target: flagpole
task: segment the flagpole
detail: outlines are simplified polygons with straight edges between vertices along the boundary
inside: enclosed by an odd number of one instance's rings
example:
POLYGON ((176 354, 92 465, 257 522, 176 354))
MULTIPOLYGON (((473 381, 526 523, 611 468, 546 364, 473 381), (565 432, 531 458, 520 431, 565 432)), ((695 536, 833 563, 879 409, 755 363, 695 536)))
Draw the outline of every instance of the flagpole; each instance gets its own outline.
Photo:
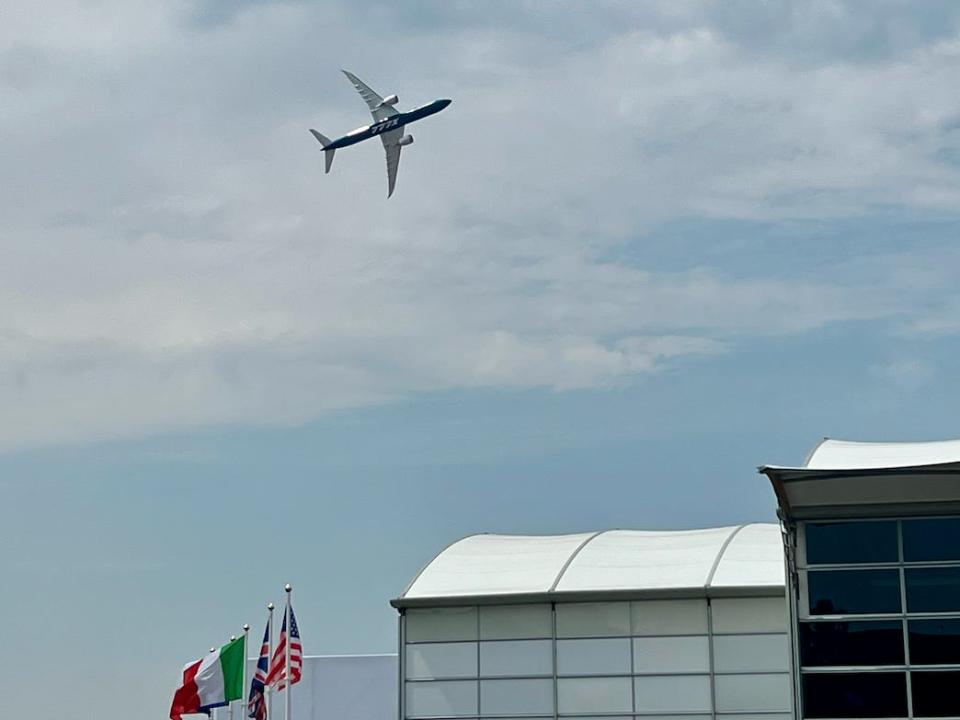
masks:
POLYGON ((246 716, 246 708, 245 697, 247 682, 247 667, 248 661, 247 657, 248 649, 248 637, 250 626, 246 622, 243 626, 243 669, 242 677, 240 702, 241 712, 241 720, 246 716))
MULTIPOLYGON (((227 701, 228 711, 228 716, 229 720, 234 720, 234 703, 232 699, 227 701)), ((232 644, 237 638, 235 635, 231 635, 229 639, 232 644)))
MULTIPOLYGON (((211 717, 215 720, 219 720, 219 709, 217 708, 213 708, 212 711, 211 717)), ((216 648, 212 647, 211 647, 209 652, 212 654, 216 651, 216 648)))
MULTIPOLYGON (((267 606, 268 612, 268 650, 267 655, 268 661, 268 667, 272 659, 273 651, 273 638, 272 634, 273 622, 274 605, 271 601, 267 606)), ((272 717, 272 698, 273 688, 268 685, 263 688, 266 696, 267 712, 267 716, 268 720, 272 717)))
POLYGON ((292 686, 290 670, 291 660, 290 656, 292 640, 292 628, 290 620, 291 596, 292 586, 286 583, 285 587, 286 597, 285 624, 286 628, 285 649, 285 675, 286 685, 285 708, 284 720, 291 720, 291 700, 292 686))

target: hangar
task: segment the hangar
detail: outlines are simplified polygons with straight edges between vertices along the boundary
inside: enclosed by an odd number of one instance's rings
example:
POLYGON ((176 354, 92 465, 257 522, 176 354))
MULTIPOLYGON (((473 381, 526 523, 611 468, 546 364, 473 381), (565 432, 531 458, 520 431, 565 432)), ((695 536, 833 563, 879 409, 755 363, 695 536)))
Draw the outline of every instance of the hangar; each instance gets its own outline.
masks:
POLYGON ((777 524, 752 524, 734 527, 668 532, 621 530, 557 536, 474 535, 455 542, 432 559, 393 603, 400 613, 400 717, 404 720, 484 718, 654 718, 786 720, 792 709, 781 531, 777 524))

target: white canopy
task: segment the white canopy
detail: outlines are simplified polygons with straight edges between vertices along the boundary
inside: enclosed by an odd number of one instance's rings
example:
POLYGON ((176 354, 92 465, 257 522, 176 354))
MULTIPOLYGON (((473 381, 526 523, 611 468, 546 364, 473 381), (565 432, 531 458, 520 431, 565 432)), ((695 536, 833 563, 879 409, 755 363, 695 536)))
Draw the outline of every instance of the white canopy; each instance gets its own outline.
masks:
POLYGON ((599 593, 706 595, 718 591, 748 588, 765 589, 773 594, 782 592, 784 582, 782 541, 778 524, 751 524, 731 527, 681 531, 610 530, 601 532, 553 536, 471 535, 452 544, 429 562, 394 605, 400 606, 418 604, 423 599, 528 596, 530 600, 545 596, 599 593))
POLYGON ((803 466, 798 467, 767 465, 761 467, 760 472, 767 475, 773 484, 783 514, 788 517, 803 518, 855 515, 893 514, 903 512, 908 505, 911 512, 944 512, 946 504, 960 506, 960 440, 897 443, 859 442, 825 439, 812 450, 803 466))

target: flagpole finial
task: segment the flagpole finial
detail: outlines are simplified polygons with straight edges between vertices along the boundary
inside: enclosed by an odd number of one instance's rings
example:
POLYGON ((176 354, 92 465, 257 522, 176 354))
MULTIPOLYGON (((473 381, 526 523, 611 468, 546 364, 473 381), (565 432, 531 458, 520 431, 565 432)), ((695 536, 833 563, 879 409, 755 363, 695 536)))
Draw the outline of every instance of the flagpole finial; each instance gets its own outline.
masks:
POLYGON ((209 651, 211 653, 215 652, 217 648, 211 647, 209 651))
POLYGON ((270 602, 267 606, 268 611, 272 611, 271 612, 275 609, 275 607, 274 603, 270 602))
POLYGON ((231 643, 237 639, 235 635, 231 635, 230 638, 231 643))
POLYGON ((285 592, 289 594, 292 590, 292 586, 289 583, 284 586, 284 588, 285 592))
POLYGON ((249 631, 250 627, 250 625, 245 623, 242 627, 245 633, 249 631))

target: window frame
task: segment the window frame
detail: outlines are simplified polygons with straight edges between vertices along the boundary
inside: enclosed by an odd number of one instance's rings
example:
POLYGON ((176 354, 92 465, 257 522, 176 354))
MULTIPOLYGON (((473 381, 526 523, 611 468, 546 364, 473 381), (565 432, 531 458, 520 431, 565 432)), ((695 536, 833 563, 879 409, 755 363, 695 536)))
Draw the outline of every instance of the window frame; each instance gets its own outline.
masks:
POLYGON ((797 616, 791 620, 795 642, 799 642, 800 624, 812 622, 853 622, 879 620, 899 621, 904 651, 904 664, 893 665, 803 666, 798 645, 796 654, 798 690, 804 686, 803 678, 808 675, 820 675, 904 673, 907 695, 907 719, 920 718, 913 711, 912 675, 916 673, 960 671, 960 662, 936 664, 920 664, 913 662, 910 652, 909 621, 914 620, 960 620, 960 605, 956 609, 931 612, 911 612, 907 604, 906 574, 908 570, 926 568, 956 568, 960 572, 960 560, 937 560, 909 561, 905 559, 903 526, 905 522, 916 520, 950 519, 960 521, 960 515, 905 516, 876 518, 836 518, 801 521, 796 524, 796 542, 797 616), (808 572, 870 569, 896 570, 899 576, 900 592, 900 612, 870 613, 839 613, 828 615, 812 614, 810 610, 808 572), (898 552, 896 561, 852 563, 808 563, 806 549, 806 525, 826 522, 847 522, 854 523, 887 522, 896 522, 898 552))

